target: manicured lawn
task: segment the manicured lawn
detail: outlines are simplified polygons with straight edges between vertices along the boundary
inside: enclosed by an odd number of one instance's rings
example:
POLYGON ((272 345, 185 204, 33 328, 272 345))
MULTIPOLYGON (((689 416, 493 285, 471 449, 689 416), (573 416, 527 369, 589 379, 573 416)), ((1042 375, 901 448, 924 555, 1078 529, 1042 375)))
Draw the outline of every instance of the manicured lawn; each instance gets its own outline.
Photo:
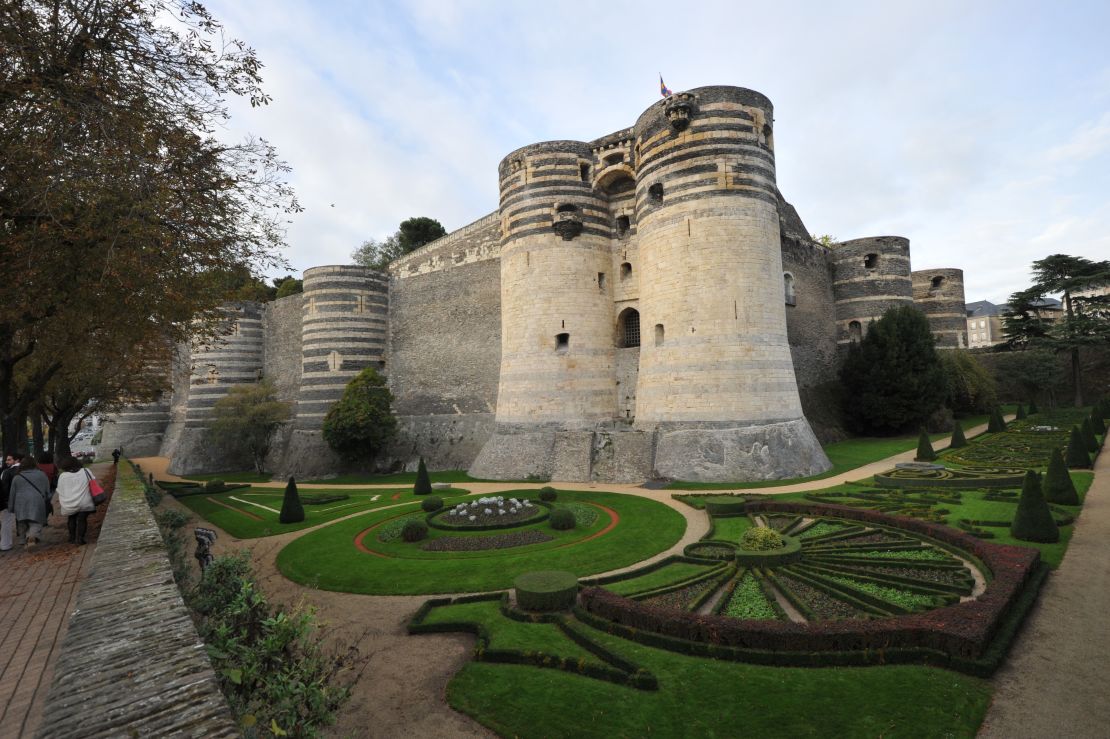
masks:
POLYGON ((638 577, 613 582, 602 586, 608 590, 622 595, 642 592, 686 580, 712 569, 713 564, 697 564, 682 562, 674 562, 647 573, 638 577))
MULTIPOLYGON (((610 515, 600 514, 594 524, 586 530, 555 531, 545 522, 508 530, 521 531, 536 528, 553 537, 552 541, 513 548, 476 551, 434 552, 421 549, 421 543, 382 542, 373 530, 366 534, 365 545, 386 555, 378 556, 357 549, 353 541, 362 532, 393 517, 418 510, 414 505, 345 520, 302 536, 281 550, 276 563, 285 576, 297 582, 322 589, 371 594, 413 594, 479 592, 509 588, 517 575, 537 569, 564 569, 582 577, 634 564, 674 545, 685 531, 685 520, 679 513, 661 503, 629 495, 559 491, 559 502, 594 502, 617 511, 621 520, 610 532, 584 541, 610 524, 610 515)), ((536 490, 502 492, 505 497, 533 497, 536 490)), ((461 536, 456 532, 430 531, 430 537, 461 536)), ((480 532, 475 535, 488 535, 499 532, 480 532)))
MULTIPOLYGON (((448 685, 447 702, 503 736, 536 737, 718 737, 741 736, 793 737, 797 736, 892 737, 974 736, 987 708, 991 694, 988 682, 942 669, 911 666, 855 668, 774 668, 685 656, 618 639, 578 623, 578 627, 607 648, 653 672, 659 679, 659 691, 638 690, 552 669, 469 662, 448 685)), ((501 622, 485 622, 493 634, 510 623, 502 617, 501 622)), ((456 606, 442 609, 444 619, 456 606)))
POLYGON ((300 530, 342 517, 361 510, 370 510, 417 499, 409 488, 356 492, 341 490, 300 490, 302 497, 333 495, 349 495, 348 499, 317 505, 303 505, 306 520, 298 523, 282 524, 278 522, 284 495, 283 489, 252 487, 214 495, 201 494, 184 496, 176 499, 199 516, 222 529, 233 537, 243 539, 263 537, 300 530))
POLYGON ((430 625, 461 622, 481 624, 488 629, 490 636, 489 649, 518 650, 528 652, 543 652, 550 655, 584 660, 600 664, 599 660, 592 654, 563 634, 554 624, 521 622, 506 618, 500 612, 499 601, 480 601, 432 609, 423 623, 430 625))

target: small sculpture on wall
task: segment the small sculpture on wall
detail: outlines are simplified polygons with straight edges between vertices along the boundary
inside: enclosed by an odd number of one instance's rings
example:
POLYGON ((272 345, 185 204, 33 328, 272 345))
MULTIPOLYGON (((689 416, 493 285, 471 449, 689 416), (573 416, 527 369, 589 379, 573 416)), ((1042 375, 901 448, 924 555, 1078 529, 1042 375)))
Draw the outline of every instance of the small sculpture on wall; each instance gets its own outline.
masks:
POLYGON ((664 111, 674 131, 680 132, 686 129, 694 112, 696 99, 692 93, 680 92, 668 97, 665 106, 664 111))

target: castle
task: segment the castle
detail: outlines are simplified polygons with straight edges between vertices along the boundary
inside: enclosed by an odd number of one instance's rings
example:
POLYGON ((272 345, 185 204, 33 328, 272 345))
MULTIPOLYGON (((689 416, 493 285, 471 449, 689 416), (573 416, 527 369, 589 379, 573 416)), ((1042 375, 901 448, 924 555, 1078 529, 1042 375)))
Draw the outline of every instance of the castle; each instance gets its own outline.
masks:
POLYGON ((913 303, 926 313, 940 347, 967 346, 962 272, 956 268, 910 272, 909 240, 892 235, 827 244, 816 243, 776 185, 773 104, 758 91, 714 85, 676 94, 650 106, 632 126, 590 142, 554 141, 526 146, 505 156, 498 169, 501 202, 495 212, 389 264, 388 274, 354 266, 319 266, 304 272, 304 293, 265 304, 229 304, 227 335, 210 346, 181 347, 173 371, 173 391, 159 403, 126 410, 106 425, 102 445, 124 447, 130 456, 171 456, 171 472, 183 474, 225 470, 229 462, 207 444, 204 431, 211 407, 231 386, 268 377, 297 410, 274 449, 271 470, 313 477, 333 471, 337 461, 321 438, 322 418, 350 379, 365 366, 376 366, 388 377, 400 430, 386 460, 410 466, 422 454, 432 468, 463 468, 480 478, 633 481, 659 477, 696 481, 773 479, 818 474, 830 467, 819 443, 839 432, 829 393, 843 348, 866 333, 868 322, 892 307, 913 303))

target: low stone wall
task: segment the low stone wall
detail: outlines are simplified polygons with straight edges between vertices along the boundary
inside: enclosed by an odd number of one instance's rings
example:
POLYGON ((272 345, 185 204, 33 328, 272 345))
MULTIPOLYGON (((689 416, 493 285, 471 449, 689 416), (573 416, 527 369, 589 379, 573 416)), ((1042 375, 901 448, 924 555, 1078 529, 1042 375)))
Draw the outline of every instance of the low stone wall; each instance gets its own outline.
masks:
POLYGON ((141 484, 127 468, 122 469, 86 578, 82 584, 54 672, 38 737, 178 736, 197 737, 229 737, 240 736, 204 649, 172 575, 166 549, 144 496, 141 484))

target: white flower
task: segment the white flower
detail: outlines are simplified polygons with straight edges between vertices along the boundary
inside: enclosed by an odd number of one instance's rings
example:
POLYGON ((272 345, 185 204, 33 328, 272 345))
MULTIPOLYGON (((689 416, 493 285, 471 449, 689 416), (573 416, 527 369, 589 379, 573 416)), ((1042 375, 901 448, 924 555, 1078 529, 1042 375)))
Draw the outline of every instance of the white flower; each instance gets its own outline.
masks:
POLYGON ((474 515, 470 515, 469 518, 470 521, 474 521, 476 520, 476 516, 474 515))
POLYGON ((484 514, 487 515, 492 515, 492 510, 489 508, 485 508, 484 510, 484 514))

